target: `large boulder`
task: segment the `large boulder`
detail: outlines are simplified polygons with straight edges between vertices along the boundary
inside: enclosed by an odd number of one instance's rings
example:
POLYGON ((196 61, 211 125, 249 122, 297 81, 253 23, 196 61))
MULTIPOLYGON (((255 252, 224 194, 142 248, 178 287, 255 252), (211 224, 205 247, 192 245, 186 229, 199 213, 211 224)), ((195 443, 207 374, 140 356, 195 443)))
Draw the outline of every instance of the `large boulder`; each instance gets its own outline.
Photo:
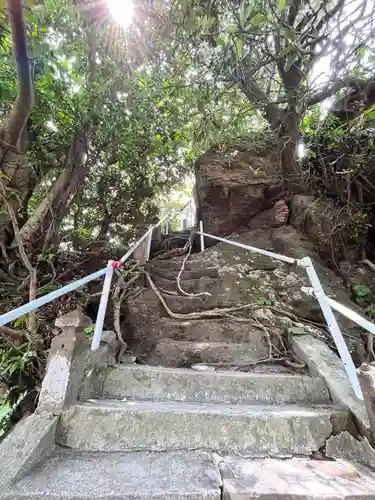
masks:
MULTIPOLYGON (((203 221, 205 232, 220 236, 227 236, 240 227, 247 227, 253 217, 264 211, 272 209, 275 203, 282 198, 282 190, 280 186, 279 167, 279 157, 270 137, 253 143, 236 144, 229 147, 223 152, 211 151, 197 159, 195 167, 196 171, 196 194, 198 209, 198 218, 203 221)), ((265 220, 261 219, 258 224, 263 225, 265 220)), ((250 227, 260 227, 253 222, 250 227)), ((273 224, 277 226, 281 222, 273 224)))

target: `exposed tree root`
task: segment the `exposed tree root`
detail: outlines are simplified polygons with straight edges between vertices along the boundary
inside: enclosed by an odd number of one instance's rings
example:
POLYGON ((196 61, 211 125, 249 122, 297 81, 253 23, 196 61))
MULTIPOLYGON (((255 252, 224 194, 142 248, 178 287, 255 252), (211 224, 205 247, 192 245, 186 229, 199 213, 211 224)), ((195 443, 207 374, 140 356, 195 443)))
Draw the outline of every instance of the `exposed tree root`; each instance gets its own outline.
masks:
POLYGON ((120 347, 117 357, 117 362, 120 363, 123 356, 127 348, 127 343, 124 341, 121 330, 121 320, 120 322, 121 308, 122 304, 126 297, 127 292, 131 286, 140 276, 140 272, 137 272, 129 281, 125 282, 125 278, 138 267, 138 264, 135 264, 124 274, 120 276, 116 285, 113 296, 114 304, 114 327, 120 347))

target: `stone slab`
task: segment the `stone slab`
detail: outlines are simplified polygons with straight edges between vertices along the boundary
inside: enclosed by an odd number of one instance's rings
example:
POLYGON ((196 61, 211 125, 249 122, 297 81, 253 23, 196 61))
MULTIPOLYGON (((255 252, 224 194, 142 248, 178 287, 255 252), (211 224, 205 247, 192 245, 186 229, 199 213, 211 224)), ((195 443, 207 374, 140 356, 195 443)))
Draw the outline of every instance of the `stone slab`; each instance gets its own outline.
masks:
POLYGON ((326 450, 327 456, 337 458, 341 458, 360 463, 372 467, 375 471, 375 451, 372 447, 367 438, 356 439, 348 432, 344 432, 337 435, 329 437, 331 438, 327 441, 326 450))
POLYGON ((94 498, 98 500, 182 500, 221 500, 221 478, 218 470, 214 465, 209 454, 202 452, 176 452, 163 454, 155 453, 120 453, 116 454, 104 453, 78 453, 62 450, 17 483, 16 488, 8 493, 5 500, 20 500, 25 499, 42 500, 90 500, 94 498))
POLYGON ((258 404, 288 404, 295 403, 330 404, 329 392, 322 378, 283 374, 274 374, 227 372, 198 372, 190 369, 156 367, 139 365, 134 364, 115 368, 108 373, 104 386, 104 397, 118 399, 123 398, 143 400, 176 401, 185 401, 209 403, 258 404))
POLYGON ((203 449, 238 454, 251 457, 266 456, 288 457, 294 454, 307 455, 323 446, 333 430, 332 421, 341 414, 330 407, 325 409, 292 405, 288 406, 228 405, 177 402, 119 401, 98 400, 72 407, 64 412, 61 419, 58 441, 62 446, 89 451, 145 451, 190 450, 203 449))
POLYGON ((363 402, 356 397, 352 388, 341 359, 323 342, 310 335, 298 335, 293 338, 293 350, 299 358, 303 360, 309 367, 310 374, 323 377, 330 391, 333 402, 339 406, 348 408, 355 417, 361 432, 366 436, 370 436, 370 426, 365 407, 363 402))
POLYGON ((154 350, 147 359, 148 364, 170 367, 187 367, 197 363, 221 363, 246 364, 267 357, 268 353, 268 349, 264 337, 258 336, 252 342, 240 343, 212 342, 196 342, 184 341, 162 340, 158 342, 154 350))
POLYGON ((40 415, 34 414, 20 421, 6 438, 0 443, 0 486, 4 487, 10 485, 15 481, 26 471, 31 467, 51 454, 55 448, 55 441, 58 418, 46 415, 40 415))
POLYGON ((375 475, 365 468, 342 461, 319 461, 297 458, 282 461, 270 459, 260 460, 246 460, 230 457, 224 457, 224 461, 220 462, 220 467, 223 477, 223 500, 319 500, 323 499, 330 500, 375 500, 375 475))

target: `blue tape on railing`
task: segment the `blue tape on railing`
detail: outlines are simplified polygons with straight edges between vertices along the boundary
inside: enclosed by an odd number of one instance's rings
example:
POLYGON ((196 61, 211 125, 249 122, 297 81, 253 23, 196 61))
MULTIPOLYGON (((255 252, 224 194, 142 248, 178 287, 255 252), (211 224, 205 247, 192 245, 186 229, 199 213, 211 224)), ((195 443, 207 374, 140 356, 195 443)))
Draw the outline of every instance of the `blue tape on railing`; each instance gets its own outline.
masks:
POLYGON ((50 293, 32 301, 19 307, 0 316, 0 327, 18 318, 23 315, 27 314, 56 299, 67 293, 71 292, 87 283, 104 275, 112 268, 110 267, 106 267, 81 279, 71 283, 50 293))

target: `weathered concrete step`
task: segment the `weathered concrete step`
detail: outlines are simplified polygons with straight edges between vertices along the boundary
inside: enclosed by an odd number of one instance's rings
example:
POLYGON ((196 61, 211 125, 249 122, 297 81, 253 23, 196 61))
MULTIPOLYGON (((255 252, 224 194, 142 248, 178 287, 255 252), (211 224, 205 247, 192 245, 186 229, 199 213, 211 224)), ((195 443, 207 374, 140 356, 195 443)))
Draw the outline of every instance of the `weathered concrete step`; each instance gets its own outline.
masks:
POLYGON ((268 354, 268 348, 264 336, 260 331, 260 335, 254 338, 252 342, 244 343, 208 342, 176 341, 167 339, 158 341, 155 348, 147 358, 147 364, 168 367, 189 367, 193 364, 202 363, 229 363, 237 365, 242 364, 247 364, 257 360, 266 358, 268 354))
MULTIPOLYGON (((213 294, 222 293, 223 289, 222 290, 223 284, 221 279, 204 276, 202 276, 198 279, 180 280, 180 286, 185 292, 197 294, 207 292, 213 294)), ((155 284, 160 288, 167 291, 173 292, 177 292, 181 293, 178 288, 176 279, 169 279, 163 278, 157 275, 153 275, 152 277, 155 284)))
MULTIPOLYGON (((204 276, 214 278, 219 278, 219 273, 217 267, 210 267, 206 268, 202 267, 203 268, 192 270, 184 270, 182 274, 182 279, 187 280, 194 279, 198 279, 204 276)), ((152 264, 147 264, 145 267, 148 272, 153 275, 157 275, 163 278, 170 279, 176 279, 179 273, 179 269, 170 269, 157 267, 152 264)))
POLYGON ((223 308, 232 307, 238 305, 238 299, 231 297, 223 293, 222 294, 218 294, 199 296, 181 296, 165 294, 162 294, 165 301, 172 312, 177 312, 181 314, 203 311, 218 308, 223 308))
MULTIPOLYGON (((169 259, 154 259, 150 262, 153 266, 164 270, 171 271, 175 271, 179 272, 181 269, 185 255, 184 257, 169 259)), ((185 262, 184 269, 188 271, 195 271, 197 270, 202 272, 207 268, 202 261, 198 260, 189 259, 185 262)), ((208 266, 211 268, 214 268, 218 266, 208 266)))
POLYGON ((5 496, 3 500, 21 500, 25 499, 42 500, 113 500, 182 500, 221 500, 221 477, 209 454, 203 452, 143 453, 86 453, 61 450, 18 482, 14 489, 5 496))
POLYGON ((67 447, 88 451, 154 451, 195 450, 202 449, 253 457, 272 456, 310 455, 313 450, 317 450, 323 446, 333 430, 333 421, 339 422, 342 427, 346 424, 347 412, 330 408, 313 408, 297 406, 259 406, 205 404, 178 402, 121 401, 98 400, 73 406, 62 414, 58 436, 58 443, 67 447))
POLYGON ((345 461, 320 461, 298 458, 283 460, 268 459, 260 460, 247 460, 231 457, 224 457, 224 461, 219 464, 223 478, 223 500, 323 500, 375 500, 375 474, 368 469, 357 464, 353 465, 345 461))
POLYGON ((243 323, 235 322, 229 319, 215 319, 197 320, 181 321, 166 317, 162 317, 157 327, 160 331, 159 338, 168 338, 172 340, 179 340, 197 342, 213 342, 240 343, 259 342, 263 345, 265 338, 264 332, 254 327, 248 323, 243 323))
POLYGON ((322 378, 315 377, 278 374, 265 374, 229 372, 202 372, 184 369, 155 367, 138 365, 123 365, 109 372, 104 385, 104 397, 121 399, 125 397, 129 399, 168 401, 184 401, 209 403, 250 404, 298 404, 302 403, 313 404, 330 404, 329 393, 322 378))

